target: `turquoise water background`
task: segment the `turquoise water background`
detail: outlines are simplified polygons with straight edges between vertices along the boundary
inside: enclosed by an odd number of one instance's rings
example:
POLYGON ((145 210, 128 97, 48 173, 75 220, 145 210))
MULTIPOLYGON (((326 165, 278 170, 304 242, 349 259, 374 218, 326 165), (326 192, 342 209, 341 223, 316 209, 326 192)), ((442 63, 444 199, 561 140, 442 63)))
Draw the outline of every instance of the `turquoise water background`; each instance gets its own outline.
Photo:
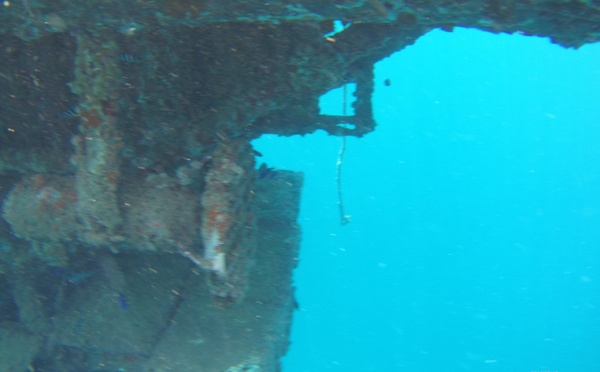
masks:
MULTIPOLYGON (((336 158, 342 139, 319 133, 303 137, 265 136, 253 143, 270 166, 305 172, 301 217, 303 237, 299 266, 295 273, 299 309, 295 314, 291 347, 284 361, 285 372, 444 371, 519 371, 600 372, 600 141, 600 44, 568 50, 540 38, 500 35, 460 29, 452 33, 434 31, 376 66, 375 114, 378 126, 375 132, 361 139, 349 138, 343 164, 344 204, 353 221, 344 227, 339 224, 335 176, 336 158)), ((333 98, 323 102, 324 112, 339 108, 342 100, 333 98)))

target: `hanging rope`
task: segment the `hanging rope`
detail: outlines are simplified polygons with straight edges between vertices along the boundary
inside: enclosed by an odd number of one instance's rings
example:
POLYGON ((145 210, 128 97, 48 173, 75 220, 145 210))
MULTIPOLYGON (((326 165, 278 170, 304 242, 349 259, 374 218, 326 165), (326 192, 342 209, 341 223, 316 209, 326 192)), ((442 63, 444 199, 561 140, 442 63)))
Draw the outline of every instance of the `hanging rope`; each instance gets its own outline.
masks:
MULTIPOLYGON (((340 218, 341 226, 351 222, 351 216, 345 213, 343 201, 342 184, 342 180, 341 176, 342 170, 342 162, 346 147, 346 136, 342 136, 342 143, 338 155, 336 166, 336 175, 338 198, 338 203, 340 218)), ((346 83, 343 87, 342 112, 343 116, 347 116, 347 110, 346 112, 347 102, 347 86, 346 83)))

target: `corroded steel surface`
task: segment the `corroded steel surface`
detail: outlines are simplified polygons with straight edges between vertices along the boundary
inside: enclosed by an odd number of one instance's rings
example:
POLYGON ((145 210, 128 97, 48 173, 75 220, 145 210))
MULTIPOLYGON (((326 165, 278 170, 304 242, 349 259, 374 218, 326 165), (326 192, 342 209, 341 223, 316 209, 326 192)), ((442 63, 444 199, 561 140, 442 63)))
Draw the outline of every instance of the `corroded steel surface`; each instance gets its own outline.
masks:
POLYGON ((220 24, 230 22, 243 22, 268 24, 301 23, 313 24, 334 19, 357 23, 379 23, 396 24, 404 28, 473 27, 499 32, 512 32, 521 31, 535 35, 552 37, 554 41, 567 46, 578 46, 598 39, 598 24, 600 5, 597 1, 575 0, 571 1, 553 0, 451 0, 447 1, 425 0, 340 0, 334 1, 312 0, 302 0, 291 2, 282 0, 268 1, 228 0, 134 0, 126 2, 115 0, 90 0, 78 2, 63 0, 18 0, 4 2, 4 8, 0 15, 0 32, 13 33, 24 39, 40 38, 49 33, 94 28, 101 30, 117 29, 124 33, 133 33, 145 27, 184 25, 190 27, 206 24, 220 24))
POLYGON ((300 175, 274 169, 268 178, 255 170, 255 154, 249 142, 267 132, 283 135, 304 134, 320 129, 334 135, 363 136, 375 129, 371 103, 374 64, 436 28, 470 27, 492 32, 544 36, 565 47, 577 47, 600 39, 600 4, 596 1, 341 0, 257 1, 225 0, 19 0, 3 2, 0 14, 0 192, 3 220, 0 224, 0 286, 10 289, 11 305, 0 304, 6 326, 0 327, 0 339, 20 339, 29 353, 2 360, 1 370, 26 370, 45 363, 55 370, 83 370, 91 365, 144 371, 159 366, 160 370, 197 371, 278 370, 278 359, 285 353, 294 303, 291 273, 297 259, 300 232, 296 223, 302 179, 300 175), (319 114, 318 99, 323 93, 348 83, 357 83, 353 115, 329 116, 319 114), (115 332, 102 331, 110 323, 115 332))

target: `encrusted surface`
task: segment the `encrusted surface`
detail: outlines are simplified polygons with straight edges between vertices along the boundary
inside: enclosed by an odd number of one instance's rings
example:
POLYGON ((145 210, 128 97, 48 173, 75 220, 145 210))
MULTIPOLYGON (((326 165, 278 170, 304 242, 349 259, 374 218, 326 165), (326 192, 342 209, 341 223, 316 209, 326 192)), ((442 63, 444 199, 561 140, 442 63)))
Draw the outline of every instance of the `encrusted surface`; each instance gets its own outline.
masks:
MULTIPOLYGON (((244 268, 243 283, 236 282, 240 277, 226 277, 234 287, 234 293, 244 295, 243 301, 227 301, 225 308, 221 297, 214 301, 215 284, 210 271, 199 268, 178 253, 165 234, 176 233, 174 238, 184 242, 199 226, 177 230, 172 221, 178 209, 185 216, 185 204, 192 204, 194 199, 187 192, 174 197, 182 199, 171 206, 149 210, 137 204, 137 200, 148 200, 160 203, 173 189, 155 189, 134 199, 127 197, 136 213, 150 213, 145 220, 156 229, 154 244, 161 249, 151 252, 133 247, 123 248, 123 253, 115 254, 105 249, 68 249, 64 252, 66 264, 59 268, 51 262, 40 264, 39 253, 25 260, 22 267, 8 266, 0 274, 0 285, 11 287, 9 294, 16 305, 15 309, 3 308, 6 323, 0 322, 0 334, 13 334, 27 353, 15 351, 13 357, 0 360, 0 368, 32 365, 38 371, 99 370, 163 371, 167 370, 221 372, 252 365, 262 371, 277 371, 279 359, 287 349, 291 317, 295 302, 293 297, 292 270, 296 265, 301 232, 296 222, 302 181, 302 174, 277 170, 272 177, 257 180, 255 215, 256 250, 251 258, 253 263, 244 268), (153 225, 156 218, 162 218, 163 224, 153 225)), ((2 252, 16 254, 19 248, 16 243, 3 241, 2 252)), ((34 185, 26 186, 16 198, 18 204, 24 192, 33 192, 34 185)), ((248 262, 249 257, 239 257, 238 267, 248 262)), ((47 180, 57 187, 63 180, 47 180)), ((188 216, 179 223, 194 220, 188 216)), ((44 252, 51 257, 53 252, 44 252)))
POLYGON ((263 133, 302 134, 323 129, 333 134, 364 135, 375 128, 368 107, 371 93, 368 87, 359 98, 365 104, 360 117, 342 119, 319 116, 317 101, 320 95, 347 82, 366 81, 375 62, 403 48, 434 28, 470 27, 497 33, 503 32, 550 37, 556 43, 569 47, 577 47, 600 39, 600 3, 582 0, 514 1, 486 0, 482 1, 374 0, 272 2, 195 0, 133 1, 89 1, 81 2, 23 0, 12 2, 0 12, 0 55, 4 61, 0 66, 0 109, 4 115, 0 121, 0 169, 68 171, 63 160, 81 117, 90 124, 107 121, 108 110, 116 110, 122 134, 124 160, 135 167, 178 167, 176 156, 197 158, 216 141, 216 132, 228 137, 253 138, 263 133), (343 32, 332 34, 334 20, 341 20, 347 28, 343 32), (358 127, 351 130, 337 126, 340 121, 349 121, 358 127), (38 155, 48 149, 54 150, 48 158, 38 155), (31 149, 26 153, 18 151, 23 145, 31 149), (20 164, 11 163, 10 158, 19 158, 20 164), (116 101, 118 107, 110 106, 110 100, 116 101), (185 139, 178 134, 187 132, 185 139))
POLYGON ((99 29, 114 29, 126 34, 134 33, 139 29, 156 26, 167 27, 175 25, 197 26, 203 24, 222 24, 228 22, 247 22, 267 24, 300 23, 315 23, 336 19, 342 19, 348 22, 397 24, 405 28, 426 28, 464 26, 490 30, 514 32, 518 30, 542 36, 550 36, 557 42, 567 46, 577 46, 597 39, 600 2, 584 0, 532 0, 528 1, 512 0, 347 0, 330 1, 314 0, 285 1, 211 0, 137 0, 126 2, 114 0, 91 0, 75 3, 64 0, 22 0, 8 3, 0 14, 1 32, 13 33, 24 39, 35 39, 51 33, 64 32, 93 25, 99 29))
POLYGON ((220 143, 213 155, 212 166, 205 179, 206 186, 201 198, 202 216, 201 236, 203 237, 203 258, 210 265, 209 284, 212 293, 225 301, 236 301, 242 298, 246 291, 248 270, 253 261, 256 242, 256 215, 254 199, 254 155, 251 147, 246 141, 236 140, 236 141, 220 143))
POLYGON ((577 47, 600 39, 600 2, 577 0, 516 1, 350 0, 249 1, 235 0, 90 0, 75 2, 64 0, 17 0, 4 2, 0 14, 0 188, 4 214, 0 226, 0 281, 12 298, 1 307, 5 316, 0 331, 29 346, 28 352, 0 362, 9 369, 86 370, 108 369, 202 371, 278 370, 278 358, 285 352, 294 303, 291 276, 299 243, 299 230, 296 223, 302 176, 268 168, 255 172, 251 140, 265 133, 304 134, 320 129, 334 135, 362 136, 376 129, 371 106, 374 64, 435 28, 471 27, 487 31, 544 36, 565 47, 577 47), (357 83, 353 114, 346 116, 319 115, 318 99, 323 93, 348 83, 357 83), (119 331, 112 333, 102 326, 108 324, 119 331))

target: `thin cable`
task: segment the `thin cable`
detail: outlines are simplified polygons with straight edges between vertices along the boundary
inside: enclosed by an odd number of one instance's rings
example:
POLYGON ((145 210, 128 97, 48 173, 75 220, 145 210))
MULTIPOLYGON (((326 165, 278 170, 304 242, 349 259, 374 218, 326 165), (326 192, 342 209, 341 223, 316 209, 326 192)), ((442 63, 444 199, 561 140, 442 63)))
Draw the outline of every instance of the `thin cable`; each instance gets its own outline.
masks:
MULTIPOLYGON (((346 147, 346 138, 345 134, 342 138, 342 143, 339 151, 337 160, 336 165, 336 175, 338 198, 338 203, 340 218, 341 226, 351 222, 351 216, 345 213, 344 208, 342 186, 342 179, 341 175, 342 171, 342 162, 346 147)), ((347 116, 346 108, 347 106, 347 86, 346 83, 343 87, 343 95, 342 102, 343 106, 342 110, 343 116, 347 116)))

